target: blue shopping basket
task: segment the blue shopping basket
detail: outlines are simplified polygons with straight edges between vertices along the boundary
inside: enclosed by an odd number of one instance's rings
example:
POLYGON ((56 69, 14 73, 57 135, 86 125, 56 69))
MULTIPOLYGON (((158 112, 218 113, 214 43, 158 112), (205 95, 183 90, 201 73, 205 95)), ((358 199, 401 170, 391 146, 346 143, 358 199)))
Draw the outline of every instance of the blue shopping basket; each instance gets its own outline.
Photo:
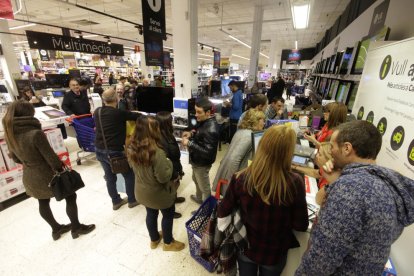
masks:
POLYGON ((78 143, 81 150, 77 152, 77 159, 76 161, 78 165, 81 165, 80 152, 95 152, 95 122, 91 114, 85 114, 87 115, 76 116, 71 119, 71 123, 75 130, 78 143))

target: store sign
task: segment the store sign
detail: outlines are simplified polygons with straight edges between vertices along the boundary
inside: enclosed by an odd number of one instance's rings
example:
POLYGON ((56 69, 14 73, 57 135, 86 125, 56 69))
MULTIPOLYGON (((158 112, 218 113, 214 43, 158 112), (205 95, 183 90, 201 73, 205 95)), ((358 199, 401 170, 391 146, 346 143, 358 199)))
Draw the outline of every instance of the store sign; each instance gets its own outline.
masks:
POLYGON ((288 60, 287 58, 286 64, 300 64, 301 62, 301 54, 299 50, 293 49, 295 50, 291 50, 291 51, 288 55, 288 60))
POLYGON ((221 58, 220 59, 220 68, 229 68, 230 64, 230 59, 227 57, 223 57, 221 58))
POLYGON ((80 52, 84 53, 97 54, 119 56, 123 56, 124 52, 123 45, 114 43, 110 44, 100 41, 91 40, 74 38, 75 37, 64 36, 53 34, 30 31, 26 31, 26 34, 30 48, 36 49, 53 50, 59 51, 80 52))
POLYGON ((214 63, 213 67, 216 68, 220 68, 220 52, 218 51, 214 51, 214 63))
POLYGON ((414 56, 412 50, 414 47, 414 37, 406 40, 375 48, 374 44, 370 46, 354 106, 353 111, 357 118, 366 120, 374 124, 383 136, 382 148, 377 158, 378 164, 395 170, 408 177, 414 179, 414 130, 413 126, 414 120, 414 56))
POLYGON ((164 71, 166 69, 171 69, 171 63, 170 52, 166 51, 164 51, 163 54, 163 67, 164 71))
POLYGON ((142 0, 143 28, 145 54, 146 66, 163 66, 164 62, 163 45, 163 40, 166 36, 165 25, 165 0, 142 0))
POLYGON ((13 9, 12 7, 11 0, 1 0, 0 3, 0 18, 9 19, 14 19, 13 9))
POLYGON ((48 61, 50 60, 48 51, 43 49, 39 49, 39 53, 41 61, 48 61))

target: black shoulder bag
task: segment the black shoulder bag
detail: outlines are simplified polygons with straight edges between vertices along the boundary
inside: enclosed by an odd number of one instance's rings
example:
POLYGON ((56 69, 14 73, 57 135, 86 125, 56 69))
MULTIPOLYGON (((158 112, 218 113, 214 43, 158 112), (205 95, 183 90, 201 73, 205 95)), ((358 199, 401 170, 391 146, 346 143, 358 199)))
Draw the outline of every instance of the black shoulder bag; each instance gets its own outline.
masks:
MULTIPOLYGON (((108 154, 108 158, 109 160, 112 173, 116 174, 121 173, 121 174, 126 173, 130 170, 130 167, 126 156, 125 155, 112 157, 108 154)), ((101 119, 101 107, 98 112, 99 121, 105 148, 106 151, 108 151, 104 130, 101 119)))
POLYGON ((65 166, 65 169, 61 172, 56 172, 49 184, 49 187, 52 191, 57 201, 60 201, 65 198, 75 193, 79 189, 84 187, 85 185, 79 173, 65 166))

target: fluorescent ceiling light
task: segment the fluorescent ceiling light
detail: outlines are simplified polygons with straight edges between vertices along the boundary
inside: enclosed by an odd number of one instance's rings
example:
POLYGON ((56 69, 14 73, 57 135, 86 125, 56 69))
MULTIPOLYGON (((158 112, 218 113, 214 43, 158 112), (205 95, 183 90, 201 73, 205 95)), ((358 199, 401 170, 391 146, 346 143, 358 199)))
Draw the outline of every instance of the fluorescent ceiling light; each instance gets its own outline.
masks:
POLYGON ((295 44, 295 48, 297 51, 298 47, 298 41, 296 39, 295 44))
POLYGON ((17 42, 13 42, 13 44, 19 44, 28 43, 28 41, 15 41, 17 42))
POLYGON ((98 37, 98 35, 92 35, 94 34, 90 35, 84 35, 83 38, 87 38, 98 37))
POLYGON ((261 55, 266 58, 269 59, 269 56, 266 55, 260 52, 260 56, 261 55))
POLYGON ((293 19, 293 24, 295 29, 304 29, 308 27, 309 19, 310 7, 310 3, 300 5, 296 5, 292 3, 291 6, 292 15, 293 19))
POLYGON ((173 49, 173 48, 165 46, 163 46, 163 48, 170 49, 174 50, 173 49))
POLYGON ((249 48, 250 50, 251 46, 247 44, 242 41, 231 35, 228 35, 230 38, 249 48))
POLYGON ((211 61, 211 59, 201 58, 199 57, 198 59, 204 60, 211 61))
POLYGON ((129 49, 134 50, 136 49, 131 47, 125 46, 124 47, 125 49, 129 49))
POLYGON ((242 59, 249 60, 251 59, 245 57, 234 54, 231 55, 242 59))
POLYGON ((211 47, 203 44, 203 47, 209 49, 214 49, 211 47))
POLYGON ((37 24, 33 23, 29 23, 31 24, 19 25, 21 26, 10 27, 9 30, 14 30, 23 28, 35 26, 37 24))
POLYGON ((201 56, 214 57, 213 55, 203 54, 204 53, 199 53, 197 54, 201 56))

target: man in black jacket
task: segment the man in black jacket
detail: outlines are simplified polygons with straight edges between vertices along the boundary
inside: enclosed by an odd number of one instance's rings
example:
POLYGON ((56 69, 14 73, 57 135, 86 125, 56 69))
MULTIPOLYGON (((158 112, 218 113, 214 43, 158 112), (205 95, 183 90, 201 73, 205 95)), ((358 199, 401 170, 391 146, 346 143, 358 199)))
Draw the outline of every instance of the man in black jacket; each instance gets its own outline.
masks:
POLYGON ((276 82, 274 83, 272 83, 271 88, 267 93, 267 95, 269 103, 271 102, 273 98, 278 97, 278 98, 282 98, 285 86, 285 82, 281 76, 279 75, 276 82))
POLYGON ((75 79, 71 79, 69 82, 69 88, 71 89, 69 92, 65 93, 64 98, 62 104, 62 108, 65 113, 70 116, 77 115, 89 114, 91 109, 87 93, 87 91, 81 91, 80 89, 79 82, 75 79))
POLYGON ((210 196, 211 192, 209 174, 210 169, 216 158, 218 142, 219 140, 219 128, 215 118, 211 116, 212 104, 207 98, 199 98, 195 105, 197 124, 195 132, 192 134, 189 132, 184 132, 183 137, 182 144, 188 148, 189 152, 189 157, 193 172, 192 174, 192 178, 196 185, 196 195, 191 195, 191 199, 197 203, 200 204, 210 196))

